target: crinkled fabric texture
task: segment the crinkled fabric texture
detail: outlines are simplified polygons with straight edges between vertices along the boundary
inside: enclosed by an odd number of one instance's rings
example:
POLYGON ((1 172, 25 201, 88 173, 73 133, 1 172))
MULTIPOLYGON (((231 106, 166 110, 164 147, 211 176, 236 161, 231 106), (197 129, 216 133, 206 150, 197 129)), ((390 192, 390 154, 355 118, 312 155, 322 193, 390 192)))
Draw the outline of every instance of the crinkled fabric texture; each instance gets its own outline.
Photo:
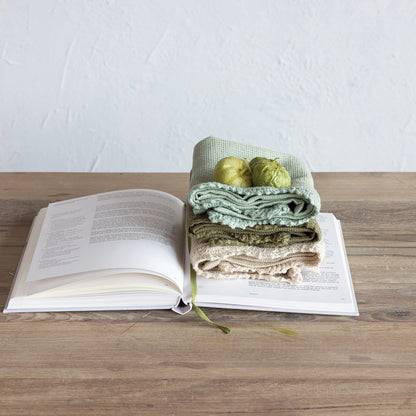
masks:
POLYGON ((232 245, 236 246, 249 245, 260 247, 281 247, 293 244, 307 242, 315 243, 321 240, 321 230, 316 219, 312 219, 308 223, 300 225, 296 227, 290 227, 279 225, 257 225, 253 227, 239 228, 231 228, 225 225, 211 222, 206 214, 195 215, 189 207, 187 210, 187 231, 189 236, 198 239, 199 242, 208 242, 211 246, 220 245, 232 245))
POLYGON ((319 274, 319 265, 325 261, 325 245, 323 241, 316 243, 300 243, 278 248, 263 248, 252 246, 212 246, 207 243, 202 243, 194 239, 191 243, 190 260, 197 274, 207 278, 220 279, 254 279, 295 284, 302 281, 302 269, 307 269, 319 274))
POLYGON ((267 224, 279 224, 287 226, 296 226, 306 223, 318 215, 321 206, 319 195, 315 189, 312 176, 304 161, 294 156, 250 145, 238 143, 212 137, 208 137, 197 144, 194 149, 190 188, 188 200, 195 214, 207 213, 208 217, 212 222, 226 225, 232 228, 244 228, 267 224), (212 181, 214 168, 218 161, 227 156, 233 156, 250 160, 255 157, 278 158, 279 163, 284 166, 289 173, 292 181, 291 187, 285 188, 261 187, 239 188, 212 181))

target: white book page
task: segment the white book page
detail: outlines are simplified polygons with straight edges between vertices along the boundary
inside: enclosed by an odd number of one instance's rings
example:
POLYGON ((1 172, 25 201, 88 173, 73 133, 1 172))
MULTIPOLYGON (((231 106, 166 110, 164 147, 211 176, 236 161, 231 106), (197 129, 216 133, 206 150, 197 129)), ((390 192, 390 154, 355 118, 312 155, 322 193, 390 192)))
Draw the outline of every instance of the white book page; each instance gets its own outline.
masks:
POLYGON ((241 279, 231 280, 208 279, 198 276, 197 281, 198 290, 196 299, 196 303, 201 306, 280 311, 359 315, 356 303, 344 247, 339 221, 331 214, 319 214, 317 219, 321 228, 326 247, 326 263, 320 266, 320 276, 308 271, 303 271, 303 283, 292 285, 285 283, 277 283, 258 280, 241 279))
POLYGON ((174 282, 179 288, 183 288, 184 268, 183 260, 184 222, 184 203, 177 198, 166 193, 152 190, 127 190, 104 193, 50 204, 48 207, 28 275, 26 280, 32 282, 66 275, 65 281, 77 280, 81 274, 107 270, 133 271, 158 274, 174 282))

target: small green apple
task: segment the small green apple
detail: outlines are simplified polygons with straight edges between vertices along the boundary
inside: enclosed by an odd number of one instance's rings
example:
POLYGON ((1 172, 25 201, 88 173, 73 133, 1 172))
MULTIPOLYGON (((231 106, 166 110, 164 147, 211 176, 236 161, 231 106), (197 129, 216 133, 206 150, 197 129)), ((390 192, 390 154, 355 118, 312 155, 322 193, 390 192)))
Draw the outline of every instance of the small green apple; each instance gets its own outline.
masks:
POLYGON ((231 156, 222 159, 216 164, 213 175, 213 181, 233 186, 246 188, 252 186, 252 182, 250 169, 248 161, 235 157, 231 156))
POLYGON ((291 179, 289 174, 285 168, 277 162, 276 158, 275 160, 260 157, 256 157, 250 161, 249 165, 251 170, 252 176, 253 186, 269 186, 282 188, 291 186, 291 179))

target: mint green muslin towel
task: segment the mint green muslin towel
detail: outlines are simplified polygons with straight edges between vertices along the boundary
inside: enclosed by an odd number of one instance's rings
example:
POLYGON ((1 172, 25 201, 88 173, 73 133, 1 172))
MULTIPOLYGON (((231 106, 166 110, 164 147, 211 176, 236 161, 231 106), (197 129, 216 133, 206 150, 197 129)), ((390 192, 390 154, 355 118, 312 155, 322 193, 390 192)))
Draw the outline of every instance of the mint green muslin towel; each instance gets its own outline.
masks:
POLYGON ((318 193, 314 188, 313 178, 305 162, 296 156, 265 149, 256 146, 234 142, 209 136, 198 143, 194 148, 190 187, 188 202, 193 208, 194 214, 206 213, 210 221, 223 224, 233 228, 243 228, 266 224, 279 224, 287 226, 296 226, 306 223, 318 215, 320 208, 320 198, 318 193), (218 161, 227 156, 232 156, 250 160, 255 157, 263 157, 271 159, 278 158, 278 162, 286 168, 291 178, 291 187, 284 188, 266 187, 257 187, 243 188, 230 186, 213 181, 213 171, 218 161))

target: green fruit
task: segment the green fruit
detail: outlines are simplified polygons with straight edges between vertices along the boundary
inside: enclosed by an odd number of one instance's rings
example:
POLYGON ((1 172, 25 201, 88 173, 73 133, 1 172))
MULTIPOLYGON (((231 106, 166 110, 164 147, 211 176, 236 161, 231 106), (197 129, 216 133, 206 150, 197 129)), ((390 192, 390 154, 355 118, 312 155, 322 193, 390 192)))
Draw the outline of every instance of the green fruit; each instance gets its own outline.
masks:
POLYGON ((250 161, 249 165, 251 170, 252 176, 253 186, 269 186, 282 188, 285 187, 290 187, 291 183, 291 179, 289 174, 285 168, 278 163, 276 159, 275 160, 260 157, 256 157, 250 161))
POLYGON ((213 180, 227 185, 246 188, 252 186, 251 174, 249 164, 247 161, 239 158, 230 156, 222 159, 216 164, 213 175, 213 180))

